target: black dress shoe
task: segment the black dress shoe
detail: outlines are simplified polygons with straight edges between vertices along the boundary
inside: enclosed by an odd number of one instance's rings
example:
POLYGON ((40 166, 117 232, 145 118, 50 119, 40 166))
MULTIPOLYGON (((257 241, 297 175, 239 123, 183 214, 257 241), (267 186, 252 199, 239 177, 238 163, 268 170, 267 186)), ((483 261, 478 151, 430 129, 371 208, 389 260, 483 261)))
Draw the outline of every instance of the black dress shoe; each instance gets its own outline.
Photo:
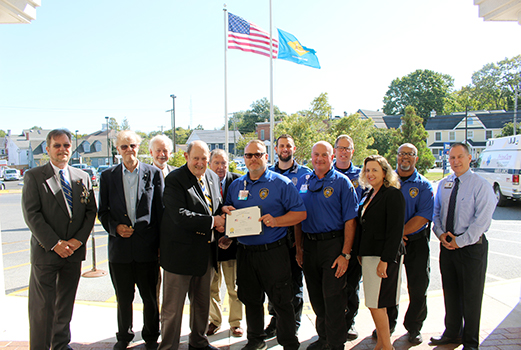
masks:
POLYGON ((448 337, 444 335, 441 336, 433 337, 430 338, 430 342, 434 345, 456 344, 460 344, 461 342, 461 338, 457 337, 451 338, 453 337, 448 337))
POLYGON ((421 344, 423 341, 423 339, 420 333, 410 333, 409 331, 408 336, 408 341, 413 344, 421 344))
POLYGON ((324 341, 320 339, 310 344, 307 348, 307 350, 330 350, 330 348, 328 344, 324 341))
POLYGON ((358 338, 359 334, 355 328, 354 326, 355 325, 351 326, 347 332, 347 339, 350 340, 354 340, 358 338))
POLYGON ((193 346, 189 345, 188 349, 191 350, 218 350, 220 349, 216 347, 211 345, 211 344, 206 345, 208 346, 198 348, 193 346))
POLYGON ((127 341, 119 341, 114 345, 113 350, 126 350, 128 346, 129 342, 127 341))
POLYGON ((270 323, 266 329, 264 331, 266 335, 265 341, 276 337, 277 333, 276 325, 274 325, 270 323))
POLYGON ((476 347, 464 346, 462 350, 478 350, 478 347, 476 347))

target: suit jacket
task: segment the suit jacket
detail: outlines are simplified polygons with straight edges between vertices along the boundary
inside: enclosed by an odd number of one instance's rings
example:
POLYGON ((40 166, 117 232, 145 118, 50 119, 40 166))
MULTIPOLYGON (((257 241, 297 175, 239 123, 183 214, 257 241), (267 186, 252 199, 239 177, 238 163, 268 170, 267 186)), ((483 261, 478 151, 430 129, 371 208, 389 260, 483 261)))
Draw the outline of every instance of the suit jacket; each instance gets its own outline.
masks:
POLYGON ((394 187, 386 187, 382 185, 378 192, 366 209, 362 217, 361 214, 363 206, 375 190, 373 189, 368 193, 359 208, 357 235, 360 243, 358 248, 357 255, 362 256, 380 256, 382 261, 387 262, 396 262, 405 251, 403 243, 403 232, 405 216, 405 200, 400 190, 394 187))
MULTIPOLYGON (((234 238, 232 244, 226 249, 218 248, 218 252, 217 261, 226 261, 236 259, 237 249, 237 242, 234 238)), ((236 173, 226 172, 225 183, 223 190, 223 203, 225 202, 229 187, 233 181, 242 175, 236 173)), ((225 233, 219 233, 219 237, 223 237, 225 233)))
POLYGON ((25 174, 22 196, 22 210, 27 225, 32 232, 31 243, 31 264, 55 264, 63 259, 51 249, 61 240, 68 240, 74 238, 83 243, 67 260, 73 262, 85 261, 86 243, 94 224, 96 215, 96 203, 89 176, 86 172, 72 167, 68 167, 71 183, 73 204, 72 217, 70 217, 61 187, 51 164, 48 164, 28 170, 25 174))
MULTIPOLYGON (((205 177, 207 182, 206 186, 212 199, 212 211, 208 206, 202 190, 196 178, 185 164, 181 167, 173 171, 166 177, 165 182, 164 200, 165 210, 161 227, 160 252, 160 262, 163 269, 169 272, 183 275, 202 276, 206 273, 210 258, 214 267, 216 266, 217 244, 211 241, 214 230, 211 228, 212 216, 219 215, 222 205, 222 199, 220 194, 219 177, 211 169, 206 170, 205 177)), ((215 234, 215 242, 219 236, 215 234)))
POLYGON ((161 171, 153 166, 139 162, 138 193, 136 207, 136 221, 133 226, 128 216, 123 185, 123 163, 110 168, 102 173, 100 181, 100 200, 98 216, 104 228, 109 234, 109 261, 113 263, 148 262, 158 260, 159 237, 160 223, 163 211, 162 198, 162 193, 164 185, 161 171), (129 238, 124 238, 115 232, 118 224, 132 225, 134 232, 129 238))

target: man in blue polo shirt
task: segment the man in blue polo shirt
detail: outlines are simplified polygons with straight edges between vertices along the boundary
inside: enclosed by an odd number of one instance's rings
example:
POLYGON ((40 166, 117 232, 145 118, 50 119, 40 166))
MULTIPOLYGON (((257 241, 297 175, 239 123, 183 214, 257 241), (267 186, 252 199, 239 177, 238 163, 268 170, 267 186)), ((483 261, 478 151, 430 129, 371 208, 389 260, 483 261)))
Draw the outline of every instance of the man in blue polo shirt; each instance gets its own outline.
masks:
POLYGON ((268 157, 264 143, 259 140, 252 140, 246 146, 244 156, 248 173, 237 179, 230 185, 223 211, 233 217, 232 210, 256 206, 261 206, 262 215, 260 219, 263 224, 263 234, 250 236, 238 237, 237 266, 238 299, 245 305, 248 343, 242 350, 266 350, 264 326, 264 310, 263 305, 266 293, 271 301, 278 316, 277 329, 277 341, 287 350, 296 350, 300 346, 295 331, 295 316, 292 303, 292 289, 290 259, 288 250, 287 227, 298 223, 306 218, 305 207, 294 185, 285 177, 267 169, 268 157))
MULTIPOLYGON (((430 237, 430 222, 433 216, 434 198, 433 188, 429 181, 416 170, 415 166, 419 158, 417 149, 412 143, 405 143, 398 148, 397 157, 397 172, 401 180, 401 190, 406 202, 406 210, 404 232, 404 241, 407 253, 404 258, 404 264, 406 272, 409 297, 409 306, 404 319, 404 325, 408 332, 408 341, 414 344, 420 344, 423 340, 420 332, 427 315, 427 290, 430 278, 430 249, 429 245, 430 237)), ((393 332, 397 323, 398 313, 398 306, 387 309, 391 333, 393 332)), ((373 331, 374 336, 378 335, 373 331)))
MULTIPOLYGON (((356 258, 351 260, 346 273, 347 282, 346 286, 347 300, 347 307, 345 316, 347 327, 347 338, 351 340, 358 338, 358 333, 354 326, 354 319, 358 312, 360 302, 359 295, 360 283, 362 274, 360 264, 356 258)), ((334 169, 347 176, 351 181, 356 191, 359 200, 361 200, 363 191, 361 186, 359 186, 358 180, 361 168, 355 166, 352 162, 352 158, 355 150, 353 139, 349 136, 344 134, 337 137, 335 144, 335 158, 334 169)))
MULTIPOLYGON (((296 150, 294 139, 289 134, 283 134, 277 138, 276 142, 275 151, 278 156, 278 161, 268 169, 287 177, 296 186, 298 180, 301 176, 313 172, 306 166, 299 165, 294 159, 293 156, 296 150)), ((295 260, 296 252, 294 236, 294 227, 290 226, 288 229, 289 250, 291 266, 293 299, 292 303, 294 308, 296 321, 297 332, 300 326, 303 307, 303 274, 302 269, 295 260)), ((265 330, 267 340, 276 336, 277 316, 275 311, 271 302, 269 302, 268 307, 269 313, 272 317, 269 324, 265 330)))
POLYGON ((328 142, 320 141, 313 146, 312 152, 313 174, 300 177, 297 187, 304 202, 308 215, 302 223, 295 226, 295 233, 297 252, 297 261, 303 268, 310 300, 316 316, 316 328, 319 339, 308 347, 309 350, 323 350, 327 348, 334 350, 344 349, 344 344, 347 339, 347 326, 345 320, 345 312, 347 304, 347 295, 344 289, 346 284, 346 271, 350 262, 350 255, 355 234, 358 200, 354 187, 346 176, 333 169, 333 148, 328 142))

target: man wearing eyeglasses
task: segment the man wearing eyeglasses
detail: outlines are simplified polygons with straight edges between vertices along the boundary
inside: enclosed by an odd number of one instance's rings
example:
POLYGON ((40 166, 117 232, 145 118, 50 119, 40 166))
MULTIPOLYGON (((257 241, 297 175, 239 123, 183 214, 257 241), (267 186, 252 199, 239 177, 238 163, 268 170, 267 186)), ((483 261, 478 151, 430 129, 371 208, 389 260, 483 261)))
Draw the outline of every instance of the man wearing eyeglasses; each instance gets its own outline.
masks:
MULTIPOLYGON (((404 263, 407 279, 409 298, 409 306, 404 319, 404 325, 408 333, 408 341, 413 344, 421 344, 423 340, 420 332, 427 315, 427 302, 426 298, 430 277, 430 249, 429 245, 430 237, 430 223, 433 217, 434 197, 432 185, 423 175, 419 174, 415 166, 419 158, 417 149, 412 143, 404 143, 398 148, 397 157, 397 167, 396 172, 400 176, 402 193, 406 201, 406 211, 403 238, 407 253, 404 259, 404 263)), ((391 308, 387 308, 390 330, 392 334, 397 324, 398 312, 398 305, 391 308)), ((376 329, 373 333, 373 337, 377 338, 376 329)))
MULTIPOLYGON (((354 326, 355 322, 354 320, 358 312, 360 302, 359 295, 361 276, 361 267, 357 259, 352 259, 349 264, 346 274, 347 282, 346 281, 347 304, 347 308, 345 316, 347 327, 347 338, 351 340, 358 338, 358 333, 354 326)), ((354 154, 354 142, 350 136, 344 134, 338 136, 335 142, 335 158, 334 169, 347 176, 352 183, 356 191, 359 201, 362 197, 362 187, 359 185, 358 180, 361 169, 352 163, 352 158, 354 154)))
POLYGON ((241 350, 263 350, 267 348, 264 329, 264 311, 263 304, 266 292, 278 316, 277 327, 277 341, 287 350, 296 350, 300 346, 295 330, 295 315, 292 303, 292 286, 287 227, 298 223, 307 217, 305 208, 296 188, 289 179, 272 171, 267 168, 268 157, 265 144, 259 140, 253 140, 248 143, 245 149, 244 157, 248 173, 234 181, 230 186, 223 211, 229 215, 228 220, 233 219, 233 210, 261 205, 263 234, 257 235, 238 237, 237 266, 237 274, 238 296, 245 306, 246 314, 248 344, 241 350))
POLYGON ((333 167, 333 147, 326 140, 315 143, 312 149, 312 162, 314 170, 312 175, 305 175, 299 179, 297 187, 304 202, 308 214, 307 219, 295 226, 295 233, 297 253, 296 259, 299 264, 303 268, 311 304, 316 315, 316 328, 319 339, 308 346, 308 350, 343 350, 347 337, 347 326, 345 320, 345 312, 347 305, 347 295, 344 289, 346 284, 346 272, 352 260, 350 255, 355 235, 356 221, 358 210, 358 197, 352 184, 347 177, 337 171, 333 167))
MULTIPOLYGON (((86 243, 94 224, 96 213, 96 203, 88 173, 67 165, 71 154, 71 133, 64 129, 56 129, 48 132, 46 150, 50 159, 49 163, 29 170, 25 173, 22 197, 22 208, 25 221, 31 232, 31 260, 28 303, 29 307, 29 321, 30 349, 70 349, 69 343, 71 339, 70 324, 73 311, 75 297, 81 272, 81 264, 86 255, 86 243)), ((2 317, 10 317, 4 311, 2 317)))
POLYGON ((157 349, 157 340, 159 336, 159 311, 156 291, 159 271, 158 257, 160 224, 163 211, 162 199, 163 183, 163 175, 159 169, 151 165, 140 162, 137 157, 141 138, 134 131, 126 130, 118 133, 116 144, 118 152, 122 157, 123 163, 108 169, 102 173, 100 181, 100 205, 98 216, 104 228, 109 234, 109 266, 111 278, 117 298, 118 331, 116 334, 117 342, 114 346, 115 350, 126 349, 134 337, 132 328, 133 320, 132 304, 134 299, 135 288, 137 284, 144 306, 143 310, 144 324, 141 334, 147 349, 157 349))
MULTIPOLYGON (((278 156, 278 161, 272 166, 269 169, 287 177, 296 186, 298 180, 301 176, 312 172, 307 166, 303 166, 297 163, 294 159, 294 154, 296 150, 294 139, 289 134, 283 134, 277 138, 276 142, 275 151, 278 156)), ((293 300, 292 303, 294 308, 296 320, 296 332, 300 326, 303 307, 303 273, 301 268, 297 263, 295 259, 296 253, 294 234, 294 226, 288 227, 288 237, 290 245, 290 257, 292 277, 293 300)), ((270 300, 268 304, 268 309, 269 313, 272 317, 270 322, 265 331, 267 340, 276 336, 277 316, 272 304, 270 300)))

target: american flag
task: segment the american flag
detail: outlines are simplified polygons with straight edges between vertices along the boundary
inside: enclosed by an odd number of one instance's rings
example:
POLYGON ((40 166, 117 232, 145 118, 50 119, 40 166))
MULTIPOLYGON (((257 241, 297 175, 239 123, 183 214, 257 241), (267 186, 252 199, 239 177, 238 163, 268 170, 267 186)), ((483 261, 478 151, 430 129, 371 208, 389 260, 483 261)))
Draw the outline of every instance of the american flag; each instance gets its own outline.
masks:
MULTIPOLYGON (((228 13, 228 49, 236 49, 248 52, 250 52, 270 57, 270 35, 254 24, 245 20, 242 18, 232 14, 233 13, 228 13)), ((278 46, 278 41, 273 38, 273 58, 277 58, 278 46)))

